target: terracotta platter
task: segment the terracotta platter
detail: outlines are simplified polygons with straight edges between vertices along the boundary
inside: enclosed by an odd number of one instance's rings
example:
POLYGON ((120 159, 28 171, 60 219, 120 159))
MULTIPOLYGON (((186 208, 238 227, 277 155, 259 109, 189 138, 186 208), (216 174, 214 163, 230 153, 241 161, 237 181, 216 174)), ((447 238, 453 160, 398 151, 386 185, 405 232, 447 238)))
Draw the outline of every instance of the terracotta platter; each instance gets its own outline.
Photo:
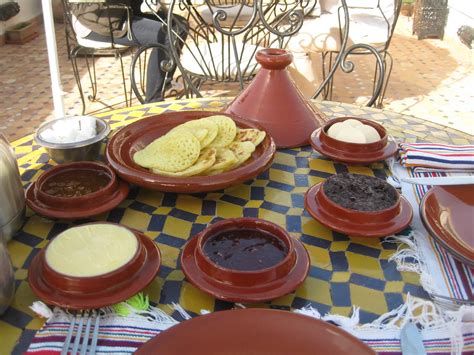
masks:
POLYGON ((72 291, 55 286, 50 283, 54 282, 59 284, 61 280, 53 279, 49 282, 45 266, 46 262, 45 257, 45 249, 42 249, 34 258, 29 268, 28 277, 28 281, 34 293, 43 301, 48 304, 74 310, 99 308, 121 302, 131 297, 139 292, 143 289, 154 279, 158 272, 161 259, 159 250, 155 243, 143 234, 136 231, 133 232, 138 236, 142 248, 140 262, 129 266, 136 269, 130 273, 126 269, 121 273, 130 274, 129 277, 122 278, 113 283, 111 287, 97 287, 100 283, 100 276, 88 278, 82 278, 80 283, 71 283, 71 281, 66 279, 61 283, 65 285, 70 284, 77 288, 82 284, 83 290, 88 289, 87 292, 76 289, 72 291))
POLYGON ((361 354, 376 354, 368 346, 350 334, 337 327, 323 321, 310 317, 285 311, 262 309, 243 309, 217 312, 187 320, 161 333, 146 343, 135 354, 155 354, 178 355, 186 354, 201 355, 212 355, 231 354, 235 355, 258 354, 284 355, 291 354, 306 355, 361 354))
MULTIPOLYGON (((107 159, 120 177, 129 182, 142 187, 161 191, 183 193, 193 193, 220 190, 252 179, 265 170, 271 165, 276 149, 275 143, 268 134, 249 159, 242 166, 227 172, 212 176, 174 177, 168 177, 152 173, 134 163, 133 158, 134 153, 144 148, 155 139, 165 134, 176 126, 193 119, 197 119, 223 113, 204 111, 181 111, 179 112, 171 112, 145 118, 122 128, 111 138, 107 145, 106 154, 107 159)), ((223 114, 232 118, 240 128, 252 128, 263 129, 257 124, 246 121, 229 114, 223 114)))
POLYGON ((460 186, 435 186, 428 191, 423 198, 420 207, 420 215, 425 226, 430 234, 452 254, 457 259, 471 266, 474 266, 474 189, 472 185, 464 185, 460 186))

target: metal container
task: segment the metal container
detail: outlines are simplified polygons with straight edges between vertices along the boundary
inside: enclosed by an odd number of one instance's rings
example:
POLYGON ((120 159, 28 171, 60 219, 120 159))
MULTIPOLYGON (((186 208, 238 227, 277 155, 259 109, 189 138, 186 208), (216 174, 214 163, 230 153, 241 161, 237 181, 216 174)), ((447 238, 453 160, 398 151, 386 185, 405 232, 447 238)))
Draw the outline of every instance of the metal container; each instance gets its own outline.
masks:
POLYGON ((57 122, 77 118, 82 116, 77 116, 75 117, 66 117, 54 120, 44 122, 37 130, 34 138, 37 143, 45 148, 51 158, 58 163, 65 163, 77 161, 91 161, 96 160, 99 155, 102 141, 110 132, 110 127, 107 122, 99 118, 94 117, 96 121, 96 126, 97 134, 92 138, 78 142, 70 143, 52 143, 43 139, 41 133, 52 127, 57 122))
POLYGON ((15 155, 12 148, 4 136, 0 133, 0 201, 1 205, 0 210, 0 233, 5 241, 8 241, 16 231, 20 229, 24 221, 25 213, 25 197, 24 190, 22 185, 15 155))
POLYGON ((4 313, 11 303, 14 295, 14 274, 13 269, 4 238, 2 237, 2 233, 0 230, 0 315, 4 313))

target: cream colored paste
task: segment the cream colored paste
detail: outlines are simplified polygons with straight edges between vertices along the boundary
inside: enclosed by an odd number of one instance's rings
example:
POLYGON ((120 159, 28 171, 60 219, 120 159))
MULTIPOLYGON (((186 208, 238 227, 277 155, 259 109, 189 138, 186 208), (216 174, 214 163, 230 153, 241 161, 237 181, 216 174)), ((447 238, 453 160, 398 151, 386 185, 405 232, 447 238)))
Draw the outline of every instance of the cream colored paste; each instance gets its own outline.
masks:
POLYGON ((92 225, 77 226, 64 231, 51 241, 46 250, 46 261, 52 269, 62 274, 75 277, 88 277, 102 275, 118 269, 132 259, 138 248, 138 241, 136 236, 132 232, 125 228, 108 224, 90 224, 92 225))

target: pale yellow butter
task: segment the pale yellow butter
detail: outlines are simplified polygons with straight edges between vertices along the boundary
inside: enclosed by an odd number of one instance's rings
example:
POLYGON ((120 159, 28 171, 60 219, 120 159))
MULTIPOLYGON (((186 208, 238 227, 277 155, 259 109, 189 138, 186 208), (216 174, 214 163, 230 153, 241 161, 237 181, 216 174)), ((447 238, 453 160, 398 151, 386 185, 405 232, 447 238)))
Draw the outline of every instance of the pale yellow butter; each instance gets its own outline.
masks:
POLYGON ((52 269, 62 274, 75 277, 88 277, 102 275, 116 270, 130 261, 135 254, 138 248, 138 241, 136 236, 129 230, 123 227, 107 224, 90 224, 71 228, 63 232, 51 241, 47 248, 45 257, 48 264, 52 269))

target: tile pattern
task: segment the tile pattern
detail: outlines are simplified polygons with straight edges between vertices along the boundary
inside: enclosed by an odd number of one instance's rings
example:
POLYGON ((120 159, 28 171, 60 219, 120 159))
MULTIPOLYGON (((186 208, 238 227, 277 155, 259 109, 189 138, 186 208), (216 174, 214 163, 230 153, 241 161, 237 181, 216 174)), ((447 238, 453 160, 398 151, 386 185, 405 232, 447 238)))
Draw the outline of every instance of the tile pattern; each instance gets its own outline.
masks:
MULTIPOLYGON (((457 41, 444 41, 429 39, 419 41, 411 34, 412 18, 400 16, 390 50, 394 58, 394 68, 385 99, 385 109, 411 115, 452 127, 474 135, 473 109, 472 102, 473 95, 472 52, 457 41)), ((0 94, 2 98, 0 106, 0 131, 12 141, 30 133, 43 121, 54 117, 51 93, 49 71, 44 32, 39 37, 25 45, 8 45, 0 46, 0 94)), ((353 58, 356 69, 352 74, 337 73, 335 79, 335 95, 333 100, 350 103, 363 103, 371 87, 373 71, 371 59, 367 57, 353 58)), ((70 63, 67 58, 63 24, 56 24, 56 34, 60 68, 66 113, 70 115, 80 114, 82 107, 70 63)), ((100 79, 99 96, 105 103, 119 107, 124 105, 121 90, 120 67, 118 61, 111 57, 103 57, 97 59, 97 72, 100 79)), ((211 86, 205 93, 209 96, 235 96, 237 92, 234 87, 211 86)), ((88 104, 87 112, 91 113, 103 110, 104 106, 98 103, 88 104)), ((85 66, 83 60, 79 60, 83 82, 88 89, 85 66)), ((131 57, 127 54, 124 58, 125 69, 129 67, 131 57)))
MULTIPOLYGON (((311 218, 304 210, 303 196, 309 186, 322 181, 333 173, 347 171, 386 178, 386 166, 380 162, 367 167, 350 166, 333 162, 306 147, 301 149, 288 149, 279 151, 271 168, 253 181, 221 191, 204 194, 183 195, 133 188, 125 201, 112 211, 92 218, 73 222, 45 219, 28 209, 26 224, 8 245, 15 271, 17 286, 13 304, 0 319, 0 342, 7 353, 19 341, 13 353, 19 353, 26 350, 35 329, 41 327, 43 321, 37 318, 28 307, 36 299, 27 282, 27 270, 33 258, 53 237, 73 224, 104 220, 120 223, 142 231, 159 245, 162 256, 162 265, 159 275, 144 291, 152 301, 162 307, 177 301, 190 313, 197 314, 201 309, 220 310, 233 307, 232 303, 215 300, 186 281, 179 265, 179 254, 186 240, 217 219, 242 216, 259 217, 272 221, 282 226, 305 245, 311 258, 311 267, 308 278, 295 292, 268 303, 254 306, 289 309, 312 305, 322 313, 331 312, 344 315, 350 314, 352 305, 361 306, 361 322, 370 322, 380 315, 402 304, 408 293, 421 297, 428 297, 419 284, 418 276, 412 273, 400 272, 387 260, 396 248, 394 244, 383 242, 383 238, 366 239, 349 237, 329 230, 311 218)), ((330 118, 339 115, 359 115, 381 122, 394 134, 406 135, 411 141, 418 141, 443 128, 437 125, 423 129, 422 120, 373 109, 362 109, 351 105, 322 102, 321 109, 330 118), (408 132, 409 127, 421 127, 418 131, 408 132)), ((199 109, 220 110, 228 100, 203 99, 159 103, 119 110, 101 115, 115 129, 144 117, 170 111, 199 109)), ((53 164, 44 150, 34 143, 31 134, 13 143, 18 159, 22 180, 26 187, 53 164)), ((448 128, 441 141, 448 143, 467 138, 461 133, 448 128)))

